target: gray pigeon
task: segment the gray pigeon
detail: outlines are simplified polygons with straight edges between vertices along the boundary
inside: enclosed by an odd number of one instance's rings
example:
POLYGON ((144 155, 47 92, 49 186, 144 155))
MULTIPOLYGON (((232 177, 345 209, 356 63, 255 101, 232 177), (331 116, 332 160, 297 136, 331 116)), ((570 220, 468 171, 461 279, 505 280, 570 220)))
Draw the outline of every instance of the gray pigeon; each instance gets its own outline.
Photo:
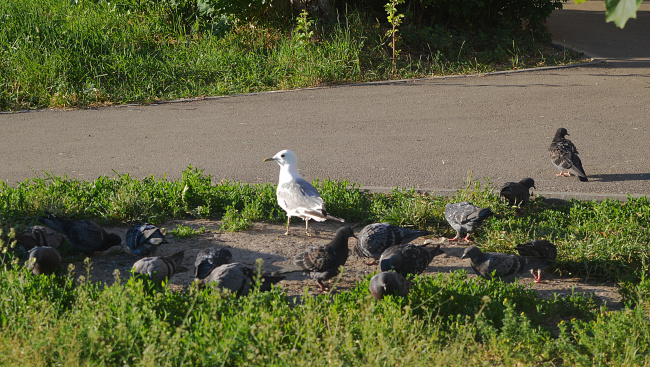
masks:
MULTIPOLYGON (((242 296, 247 295, 255 283, 256 271, 246 266, 239 263, 232 263, 228 264, 224 264, 213 269, 204 280, 206 285, 211 284, 215 285, 223 289, 227 289, 238 296, 242 296)), ((285 278, 284 276, 277 276, 262 274, 260 276, 260 291, 267 291, 271 290, 272 286, 285 278)))
POLYGON ((541 257, 531 257, 491 252, 485 253, 475 246, 470 246, 465 249, 461 259, 469 258, 471 261, 470 263, 472 268, 479 276, 490 279, 493 271, 495 276, 501 278, 526 272, 535 269, 543 269, 552 264, 548 259, 541 257))
MULTIPOLYGON (((522 244, 520 244, 515 247, 520 256, 542 258, 546 259, 552 264, 556 261, 557 255, 557 247, 552 243, 546 240, 535 240, 522 244)), ((530 270, 537 284, 541 282, 541 270, 544 268, 534 268, 530 270)))
POLYGON ((200 251, 197 255, 195 262, 195 270, 194 277, 198 279, 205 279, 212 270, 222 265, 229 263, 232 258, 232 253, 226 249, 207 248, 200 251))
POLYGON ((147 257, 137 260, 133 266, 134 273, 145 275, 152 279, 154 282, 161 283, 167 280, 175 274, 188 270, 181 266, 184 256, 184 250, 168 256, 147 257))
POLYGON ((62 245, 65 240, 64 236, 51 228, 39 225, 35 225, 24 231, 16 235, 15 239, 24 249, 28 251, 35 247, 43 246, 57 249, 62 245))
POLYGON ((536 188, 534 180, 531 178, 525 178, 518 182, 506 182, 500 191, 500 195, 507 201, 509 206, 519 205, 523 206, 528 204, 530 195, 530 188, 536 188))
POLYGON ((417 275, 422 273, 436 256, 444 254, 444 251, 440 249, 440 245, 434 248, 426 245, 421 246, 414 244, 405 244, 391 247, 385 250, 381 256, 380 261, 380 267, 382 271, 387 271, 392 270, 404 276, 411 274, 417 275))
POLYGON ((62 267, 61 256, 57 249, 51 247, 39 246, 29 250, 29 258, 27 262, 28 267, 32 268, 32 273, 36 275, 43 274, 48 275, 53 273, 58 269, 62 267))
POLYGON ((412 282, 400 274, 393 271, 384 271, 373 276, 369 284, 369 288, 370 292, 375 299, 380 300, 386 295, 393 295, 402 297, 406 297, 408 295, 412 282))
POLYGON ((470 234, 487 218, 494 214, 490 209, 483 209, 475 205, 468 201, 457 203, 448 203, 445 207, 445 217, 448 222, 456 232, 456 236, 448 240, 451 241, 456 241, 461 236, 465 234, 464 240, 468 242, 470 234))
POLYGON ((569 135, 565 128, 559 128, 556 133, 549 148, 550 157, 555 167, 559 169, 560 173, 556 176, 569 176, 573 175, 577 176, 580 181, 584 182, 588 181, 576 148, 574 144, 564 136, 569 135), (563 170, 567 170, 566 174, 563 170))
POLYGON ((158 227, 148 223, 144 223, 142 224, 137 224, 129 228, 126 234, 126 245, 135 255, 142 256, 149 256, 153 255, 161 244, 168 243, 165 239, 165 236, 158 227))
POLYGON ((285 235, 289 235, 289 228, 291 217, 299 217, 305 220, 305 229, 308 236, 310 236, 308 225, 310 219, 320 222, 327 220, 335 220, 344 223, 343 219, 329 215, 326 211, 324 202, 317 190, 310 183, 303 179, 298 170, 297 156, 292 150, 282 150, 274 156, 270 158, 266 158, 263 162, 273 161, 277 162, 281 167, 279 176, 279 180, 276 193, 279 206, 287 213, 287 223, 285 235))
POLYGON ((408 243, 421 236, 432 234, 432 232, 424 230, 411 230, 387 223, 374 223, 364 227, 359 233, 357 242, 354 247, 354 251, 357 256, 371 258, 376 260, 366 264, 371 265, 376 264, 378 260, 386 249, 392 246, 408 243))
POLYGON ((321 290, 325 291, 329 289, 323 283, 339 273, 339 268, 345 264, 349 255, 348 240, 351 237, 355 237, 350 225, 339 229, 330 243, 311 247, 299 254, 289 261, 277 262, 273 264, 282 268, 281 270, 273 273, 273 275, 299 271, 308 272, 312 278, 316 280, 321 290))
POLYGON ((88 255, 98 251, 105 251, 112 247, 121 245, 121 239, 119 235, 112 233, 107 233, 103 228, 93 221, 87 220, 79 220, 65 219, 48 213, 45 217, 40 216, 36 219, 41 223, 65 235, 73 248, 88 255))

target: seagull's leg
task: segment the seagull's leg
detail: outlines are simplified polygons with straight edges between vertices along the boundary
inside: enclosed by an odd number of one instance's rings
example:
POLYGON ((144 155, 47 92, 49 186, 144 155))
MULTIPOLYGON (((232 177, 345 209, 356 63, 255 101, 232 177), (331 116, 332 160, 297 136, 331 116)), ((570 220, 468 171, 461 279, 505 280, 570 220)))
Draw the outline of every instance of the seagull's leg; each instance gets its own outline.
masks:
POLYGON ((287 217, 287 222, 285 235, 289 235, 289 231, 290 219, 292 217, 288 216, 287 217))
POLYGON ((311 236, 311 234, 309 232, 308 226, 309 220, 307 217, 305 220, 305 226, 306 234, 307 236, 311 236))

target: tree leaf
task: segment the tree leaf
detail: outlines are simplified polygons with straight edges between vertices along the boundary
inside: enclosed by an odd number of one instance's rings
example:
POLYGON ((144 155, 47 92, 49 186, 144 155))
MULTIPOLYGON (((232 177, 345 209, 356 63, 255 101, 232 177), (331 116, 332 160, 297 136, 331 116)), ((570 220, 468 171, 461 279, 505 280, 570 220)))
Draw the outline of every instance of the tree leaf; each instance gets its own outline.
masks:
POLYGON ((641 4, 642 0, 606 0, 606 21, 609 22, 613 21, 618 27, 623 28, 629 18, 636 18, 636 12, 641 4))

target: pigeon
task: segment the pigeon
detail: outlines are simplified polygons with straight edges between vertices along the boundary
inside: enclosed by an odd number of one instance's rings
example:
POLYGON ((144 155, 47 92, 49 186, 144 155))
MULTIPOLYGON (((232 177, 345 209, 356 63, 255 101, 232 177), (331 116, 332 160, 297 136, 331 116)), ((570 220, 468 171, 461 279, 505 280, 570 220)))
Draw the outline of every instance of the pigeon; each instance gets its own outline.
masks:
POLYGON ((494 271, 495 276, 501 278, 522 273, 534 269, 543 269, 552 264, 552 261, 542 257, 531 257, 491 252, 485 253, 475 246, 470 246, 465 249, 461 259, 469 258, 472 269, 480 276, 489 279, 494 271))
POLYGON ((376 260, 366 264, 371 265, 376 264, 384 250, 392 246, 408 243, 421 236, 432 234, 432 232, 424 230, 411 230, 387 223, 374 223, 364 227, 359 233, 357 242, 354 247, 354 251, 357 256, 371 258, 376 260))
POLYGON ((385 250, 381 256, 380 261, 380 270, 385 271, 393 270, 404 276, 411 274, 415 275, 420 274, 427 268, 429 264, 435 257, 445 253, 440 249, 440 245, 434 248, 426 245, 421 246, 414 244, 405 244, 391 247, 385 250))
POLYGON ((226 249, 207 248, 200 251, 197 255, 195 263, 195 270, 194 277, 197 279, 205 279, 212 270, 222 265, 229 263, 232 258, 232 253, 226 249))
MULTIPOLYGON (((247 295, 255 283, 256 275, 257 272, 250 268, 239 263, 232 263, 228 264, 224 264, 213 269, 204 280, 205 285, 213 284, 223 289, 227 289, 238 296, 243 296, 247 295)), ((284 276, 279 276, 260 274, 260 291, 267 291, 271 290, 272 286, 285 278, 284 276)))
POLYGON ((28 251, 35 247, 43 246, 47 247, 58 248, 62 245, 65 240, 64 236, 50 228, 44 226, 36 225, 16 235, 15 239, 24 249, 28 251))
POLYGON ((58 251, 58 250, 52 247, 42 246, 37 246, 29 250, 29 258, 27 262, 28 266, 32 269, 32 273, 35 275, 43 274, 48 275, 53 273, 58 269, 62 267, 61 256, 58 251))
POLYGON ((184 250, 168 256, 147 257, 140 259, 134 263, 133 270, 135 274, 141 274, 147 276, 159 284, 168 279, 175 274, 187 270, 187 269, 181 266, 184 256, 184 250))
POLYGON ((490 209, 483 209, 475 205, 468 201, 457 203, 448 203, 445 207, 445 217, 447 221, 453 228, 456 232, 456 236, 448 240, 451 241, 456 241, 461 235, 466 234, 463 240, 468 241, 470 234, 483 222, 481 221, 494 214, 490 209))
POLYGON ((500 191, 500 195, 507 201, 509 206, 520 205, 527 205, 529 201, 530 193, 530 188, 536 188, 534 180, 531 178, 525 178, 518 182, 506 182, 500 191))
POLYGON ((549 148, 550 157, 553 163, 561 172, 556 176, 569 176, 573 175, 578 176, 578 179, 583 182, 587 182, 588 180, 584 170, 575 145, 569 140, 564 137, 569 134, 565 128, 559 128, 556 133, 552 142, 549 148), (566 174, 563 170, 567 170, 566 174))
POLYGON ((349 225, 338 229, 331 243, 311 247, 299 254, 289 261, 277 262, 273 264, 282 268, 282 270, 273 273, 273 275, 300 271, 309 272, 311 277, 316 280, 321 290, 324 291, 329 290, 323 283, 339 273, 339 268, 345 264, 349 255, 348 242, 349 237, 355 237, 352 229, 349 225))
POLYGON ((313 185, 303 179, 298 171, 297 156, 292 150, 282 150, 274 156, 270 158, 266 158, 263 162, 274 161, 281 166, 279 180, 276 193, 279 206, 286 212, 287 218, 286 235, 289 235, 289 228, 291 217, 299 217, 305 220, 305 227, 307 235, 310 236, 308 225, 310 219, 320 222, 327 220, 332 220, 343 222, 345 220, 328 214, 325 209, 325 205, 323 200, 313 185))
POLYGON ((169 243, 165 240, 165 236, 158 227, 148 223, 141 224, 137 224, 128 229, 126 236, 126 245, 135 255, 142 256, 149 256, 154 255, 159 246, 164 243, 169 243))
POLYGON ((121 245, 121 239, 119 235, 112 233, 108 233, 95 222, 88 220, 82 220, 64 219, 49 213, 45 216, 40 216, 36 219, 41 223, 65 235, 73 248, 88 255, 98 251, 105 251, 112 247, 121 245))
MULTIPOLYGON (((520 256, 543 258, 548 260, 552 264, 556 261, 557 255, 557 249, 554 244, 546 240, 535 240, 522 244, 520 244, 515 247, 520 256)), ((530 270, 535 280, 535 283, 541 283, 541 270, 544 268, 534 268, 530 270)))
POLYGON ((405 297, 408 295, 411 285, 411 281, 407 279, 399 273, 392 271, 384 271, 373 276, 369 284, 369 288, 370 292, 375 299, 380 300, 386 295, 391 295, 405 297))

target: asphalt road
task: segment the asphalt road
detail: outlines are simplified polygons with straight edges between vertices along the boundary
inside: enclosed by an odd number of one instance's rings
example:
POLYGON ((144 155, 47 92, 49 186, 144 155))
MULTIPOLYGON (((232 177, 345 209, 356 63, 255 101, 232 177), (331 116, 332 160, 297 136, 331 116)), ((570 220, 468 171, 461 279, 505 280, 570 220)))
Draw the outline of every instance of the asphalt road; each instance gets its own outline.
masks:
POLYGON ((579 197, 630 194, 649 195, 650 187, 650 3, 644 2, 636 20, 630 20, 623 31, 605 23, 603 1, 592 1, 582 5, 566 4, 564 10, 555 12, 548 23, 556 41, 600 58, 595 62, 584 66, 478 76, 441 78, 225 97, 199 101, 143 106, 125 106, 86 110, 64 111, 48 110, 0 115, 0 179, 12 185, 23 180, 48 173, 87 180, 119 172, 139 178, 151 175, 175 178, 190 165, 203 169, 215 178, 255 183, 276 182, 279 166, 262 160, 285 148, 297 152, 302 175, 307 179, 321 178, 344 179, 372 188, 413 187, 442 193, 462 188, 466 178, 483 179, 489 177, 493 185, 532 176, 540 192, 579 197), (590 181, 583 183, 574 178, 558 178, 546 151, 557 127, 566 127, 580 154, 590 181))

